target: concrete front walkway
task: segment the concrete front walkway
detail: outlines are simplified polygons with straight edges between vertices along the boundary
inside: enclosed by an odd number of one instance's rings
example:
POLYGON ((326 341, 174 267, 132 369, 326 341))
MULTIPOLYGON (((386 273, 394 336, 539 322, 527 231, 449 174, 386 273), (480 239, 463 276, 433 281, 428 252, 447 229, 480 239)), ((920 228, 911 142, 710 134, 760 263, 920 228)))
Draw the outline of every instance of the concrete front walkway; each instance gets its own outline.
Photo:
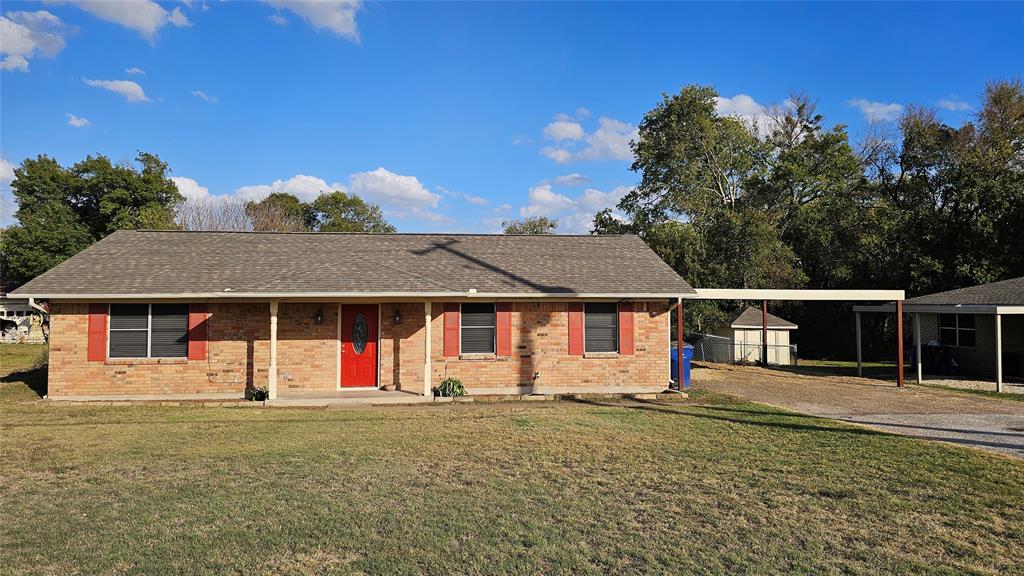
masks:
POLYGON ((693 369, 694 388, 730 394, 749 400, 790 410, 871 427, 893 433, 949 442, 1024 457, 1024 402, 1010 401, 910 385, 901 389, 891 382, 855 377, 801 374, 797 371, 726 365, 709 365, 693 369))

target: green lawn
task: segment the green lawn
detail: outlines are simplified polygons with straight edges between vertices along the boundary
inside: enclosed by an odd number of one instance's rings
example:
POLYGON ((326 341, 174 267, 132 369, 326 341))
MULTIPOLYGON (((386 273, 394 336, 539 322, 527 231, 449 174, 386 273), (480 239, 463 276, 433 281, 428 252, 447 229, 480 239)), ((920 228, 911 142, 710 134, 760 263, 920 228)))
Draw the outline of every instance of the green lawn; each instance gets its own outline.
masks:
MULTIPOLYGON (((40 402, 17 375, 0 384, 0 565, 5 573, 242 573, 705 573, 824 574, 885 573, 1024 574, 1019 548, 1024 538, 1024 462, 981 452, 874 432, 700 392, 686 404, 557 402, 444 405, 346 411, 138 406, 73 406, 40 402)), ((1 349, 5 371, 11 366, 7 347, 1 349)))

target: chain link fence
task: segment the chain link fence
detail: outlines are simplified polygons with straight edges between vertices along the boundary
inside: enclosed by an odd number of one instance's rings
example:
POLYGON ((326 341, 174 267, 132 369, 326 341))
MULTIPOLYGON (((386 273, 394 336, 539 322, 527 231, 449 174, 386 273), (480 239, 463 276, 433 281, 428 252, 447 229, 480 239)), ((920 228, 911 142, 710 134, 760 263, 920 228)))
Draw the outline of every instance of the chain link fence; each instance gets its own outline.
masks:
MULTIPOLYGON (((760 362, 762 351, 762 344, 749 342, 739 342, 729 338, 715 335, 699 333, 687 333, 685 339, 688 344, 692 345, 694 350, 693 361, 699 362, 752 364, 760 362)), ((784 365, 798 365, 797 345, 793 344, 788 345, 768 344, 768 356, 769 364, 784 365)))

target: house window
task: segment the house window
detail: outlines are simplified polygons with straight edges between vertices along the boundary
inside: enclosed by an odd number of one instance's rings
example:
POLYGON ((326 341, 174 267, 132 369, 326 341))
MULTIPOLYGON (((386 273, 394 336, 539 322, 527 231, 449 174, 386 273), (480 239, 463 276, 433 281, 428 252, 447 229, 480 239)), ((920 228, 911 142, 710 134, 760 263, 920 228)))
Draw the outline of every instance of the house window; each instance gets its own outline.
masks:
POLYGON ((584 352, 618 352, 618 307, 616 303, 586 303, 584 310, 584 352))
POLYGON ((491 303, 464 303, 461 307, 461 352, 469 354, 476 353, 495 354, 495 305, 491 303))
POLYGON ((976 342, 975 316, 968 314, 940 314, 939 323, 940 343, 945 346, 973 348, 976 342))
POLYGON ((109 316, 109 358, 145 358, 186 357, 188 344, 188 304, 111 304, 109 316))

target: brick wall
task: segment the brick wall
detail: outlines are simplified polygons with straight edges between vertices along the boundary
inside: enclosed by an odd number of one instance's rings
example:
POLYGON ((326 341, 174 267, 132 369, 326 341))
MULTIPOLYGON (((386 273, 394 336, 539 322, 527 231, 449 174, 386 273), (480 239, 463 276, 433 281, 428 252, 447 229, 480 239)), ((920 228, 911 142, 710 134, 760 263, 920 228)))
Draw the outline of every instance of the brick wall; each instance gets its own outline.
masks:
POLYGON ((667 304, 639 302, 635 304, 634 321, 635 355, 595 355, 571 356, 568 352, 568 305, 564 302, 519 302, 513 304, 511 317, 512 329, 512 356, 477 358, 443 356, 443 304, 435 304, 432 309, 432 365, 434 386, 448 376, 457 376, 469 390, 476 393, 509 391, 548 393, 589 389, 602 391, 620 388, 642 388, 665 389, 669 378, 669 324, 667 304))
MULTIPOLYGON (((635 354, 629 356, 605 355, 569 356, 568 349, 567 303, 521 302, 512 306, 512 357, 443 357, 443 303, 432 305, 432 387, 448 376, 458 376, 472 392, 545 392, 649 388, 658 390, 667 384, 669 367, 667 303, 635 303, 635 354)), ((197 361, 183 359, 87 361, 88 304, 51 302, 49 392, 51 396, 136 395, 243 393, 246 388, 266 385, 269 360, 269 304, 211 303, 208 324, 208 360, 197 361)), ((289 391, 336 390, 338 374, 338 307, 336 303, 281 303, 278 318, 278 394, 286 397, 289 391), (323 321, 318 325, 314 319, 317 309, 323 309, 323 321)), ((379 385, 423 394, 424 336, 424 307, 422 303, 381 304, 379 385), (393 320, 396 309, 403 319, 397 326, 393 320)))
POLYGON ((209 304, 208 337, 208 359, 203 361, 189 361, 183 358, 168 359, 87 361, 88 317, 88 304, 51 302, 51 334, 49 348, 49 362, 48 395, 54 396, 201 394, 234 393, 241 395, 247 387, 266 385, 269 347, 269 308, 267 304, 209 304))

